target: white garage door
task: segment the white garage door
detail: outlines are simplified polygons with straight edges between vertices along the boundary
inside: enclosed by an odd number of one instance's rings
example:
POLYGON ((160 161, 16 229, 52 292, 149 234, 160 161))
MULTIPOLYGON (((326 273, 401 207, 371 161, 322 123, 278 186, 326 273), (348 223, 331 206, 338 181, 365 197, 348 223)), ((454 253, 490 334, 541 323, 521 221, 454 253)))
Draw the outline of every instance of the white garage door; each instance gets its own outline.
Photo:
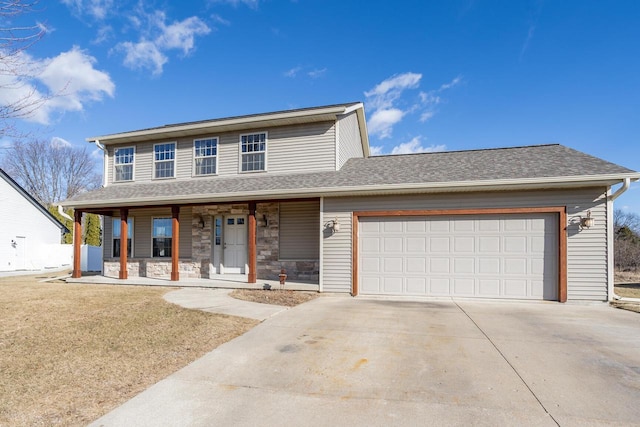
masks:
POLYGON ((557 300, 558 253, 557 216, 553 214, 507 214, 501 215, 410 217, 360 217, 359 222, 359 252, 358 273, 360 294, 383 295, 443 296, 557 300))

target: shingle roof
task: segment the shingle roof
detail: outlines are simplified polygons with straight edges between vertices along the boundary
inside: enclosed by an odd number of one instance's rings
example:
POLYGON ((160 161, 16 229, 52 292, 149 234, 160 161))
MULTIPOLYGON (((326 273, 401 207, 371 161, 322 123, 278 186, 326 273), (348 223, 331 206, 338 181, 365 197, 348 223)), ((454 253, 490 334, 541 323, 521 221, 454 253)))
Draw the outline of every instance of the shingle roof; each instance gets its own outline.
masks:
POLYGON ((110 206, 135 203, 152 204, 168 203, 190 199, 199 202, 278 198, 306 195, 312 196, 344 194, 348 190, 352 195, 372 189, 398 191, 409 188, 418 191, 437 187, 442 191, 455 186, 459 189, 479 183, 506 183, 528 182, 544 189, 545 182, 580 181, 593 181, 599 178, 611 181, 625 177, 640 178, 640 173, 558 144, 494 149, 381 156, 366 158, 352 158, 338 171, 283 174, 256 174, 226 177, 221 176, 157 182, 117 184, 79 195, 63 204, 71 206, 110 206))

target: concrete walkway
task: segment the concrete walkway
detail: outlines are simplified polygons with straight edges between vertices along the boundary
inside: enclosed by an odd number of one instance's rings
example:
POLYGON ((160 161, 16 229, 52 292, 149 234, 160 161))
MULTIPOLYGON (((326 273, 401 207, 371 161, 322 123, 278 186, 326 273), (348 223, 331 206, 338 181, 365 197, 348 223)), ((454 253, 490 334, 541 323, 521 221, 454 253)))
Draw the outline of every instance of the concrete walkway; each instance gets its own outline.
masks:
POLYGON ((164 299, 169 302, 179 305, 186 308, 197 309, 208 312, 224 314, 254 319, 262 321, 271 317, 288 309, 288 307, 258 303, 240 300, 229 296, 229 293, 233 290, 227 289, 185 288, 170 292, 164 295, 164 299))
POLYGON ((269 426, 296 425, 313 426, 336 425, 369 426, 406 425, 536 425, 540 426, 603 425, 637 425, 640 413, 640 318, 637 313, 610 308, 606 304, 588 305, 541 303, 450 301, 411 302, 332 297, 320 297, 265 320, 242 336, 228 342, 161 381, 93 423, 92 426, 269 426))

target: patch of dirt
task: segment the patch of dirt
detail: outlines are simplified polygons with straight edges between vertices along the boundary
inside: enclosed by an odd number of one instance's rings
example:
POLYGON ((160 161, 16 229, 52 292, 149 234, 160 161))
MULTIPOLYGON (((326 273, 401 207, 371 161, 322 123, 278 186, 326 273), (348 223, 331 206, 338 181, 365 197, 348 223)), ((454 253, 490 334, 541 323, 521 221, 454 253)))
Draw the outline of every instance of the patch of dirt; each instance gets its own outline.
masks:
POLYGON ((222 344, 244 333, 259 322, 248 319, 185 309, 164 301, 162 295, 172 288, 69 284, 53 282, 47 283, 38 282, 64 274, 59 273, 0 278, 0 413, 0 426, 55 425, 75 426, 86 425, 172 373, 222 344))
POLYGON ((308 301, 319 296, 317 292, 296 291, 288 290, 272 290, 236 289, 230 293, 230 296, 237 299, 260 303, 285 306, 292 307, 308 301))

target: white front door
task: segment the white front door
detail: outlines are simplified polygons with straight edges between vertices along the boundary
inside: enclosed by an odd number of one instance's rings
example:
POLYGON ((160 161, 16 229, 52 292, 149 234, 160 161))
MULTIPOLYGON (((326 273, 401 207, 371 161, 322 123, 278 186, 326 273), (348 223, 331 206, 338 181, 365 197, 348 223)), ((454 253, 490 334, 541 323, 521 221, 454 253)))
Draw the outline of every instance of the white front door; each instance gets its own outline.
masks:
POLYGON ((234 215, 224 217, 223 250, 223 259, 221 265, 221 273, 228 274, 244 274, 247 270, 247 218, 243 215, 234 215))

